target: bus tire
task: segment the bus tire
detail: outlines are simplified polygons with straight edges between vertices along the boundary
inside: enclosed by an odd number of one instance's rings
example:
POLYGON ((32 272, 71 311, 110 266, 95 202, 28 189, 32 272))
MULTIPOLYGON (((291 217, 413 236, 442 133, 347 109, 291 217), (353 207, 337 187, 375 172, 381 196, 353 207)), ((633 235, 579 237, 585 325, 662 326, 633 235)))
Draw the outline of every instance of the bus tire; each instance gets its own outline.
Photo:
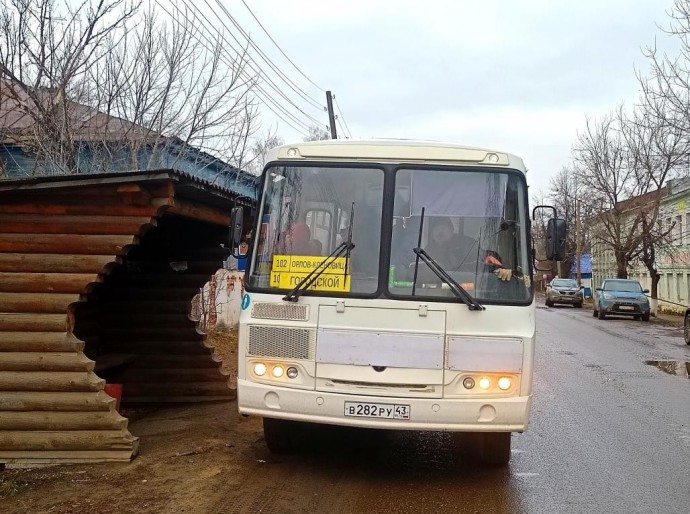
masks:
POLYGON ((294 430, 294 426, 293 422, 286 420, 264 417, 263 422, 264 438, 269 451, 274 454, 288 454, 294 452, 295 448, 293 434, 294 430))

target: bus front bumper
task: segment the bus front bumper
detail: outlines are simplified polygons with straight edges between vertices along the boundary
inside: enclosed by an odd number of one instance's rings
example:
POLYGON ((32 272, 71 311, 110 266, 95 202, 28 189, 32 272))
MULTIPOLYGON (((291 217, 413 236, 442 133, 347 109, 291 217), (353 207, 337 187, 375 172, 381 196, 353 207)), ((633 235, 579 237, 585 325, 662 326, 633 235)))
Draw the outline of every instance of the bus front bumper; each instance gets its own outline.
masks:
POLYGON ((319 391, 283 388, 238 379, 238 407, 241 414, 316 423, 358 427, 400 430, 496 432, 524 432, 527 427, 532 396, 524 396, 480 399, 474 398, 405 398, 338 394, 319 391), (346 402, 350 411, 353 404, 375 404, 385 406, 409 406, 409 419, 390 419, 375 417, 345 416, 346 402))

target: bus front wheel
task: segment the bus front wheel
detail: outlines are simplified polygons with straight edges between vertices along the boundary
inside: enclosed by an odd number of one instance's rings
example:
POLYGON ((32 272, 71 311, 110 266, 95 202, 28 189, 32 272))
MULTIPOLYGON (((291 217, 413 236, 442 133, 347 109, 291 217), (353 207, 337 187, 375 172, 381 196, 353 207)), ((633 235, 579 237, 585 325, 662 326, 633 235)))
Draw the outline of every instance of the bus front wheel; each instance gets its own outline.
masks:
POLYGON ((270 452, 276 454, 286 454, 291 453, 295 450, 294 439, 294 422, 286 420, 263 417, 263 423, 264 439, 270 452))

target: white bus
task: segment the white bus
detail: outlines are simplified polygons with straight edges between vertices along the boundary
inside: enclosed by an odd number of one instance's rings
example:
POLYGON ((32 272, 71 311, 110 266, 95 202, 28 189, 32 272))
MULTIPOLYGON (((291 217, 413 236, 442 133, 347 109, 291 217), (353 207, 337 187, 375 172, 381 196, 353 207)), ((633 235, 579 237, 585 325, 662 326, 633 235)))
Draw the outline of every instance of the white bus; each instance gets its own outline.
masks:
POLYGON ((535 343, 535 303, 532 285, 532 254, 525 166, 520 158, 503 152, 436 143, 404 141, 352 141, 332 140, 280 146, 270 152, 257 207, 239 329, 238 407, 241 414, 262 416, 266 443, 272 452, 291 451, 295 429, 302 422, 398 430, 447 431, 471 437, 473 456, 488 464, 505 465, 509 461, 511 433, 527 429, 531 401, 535 343))

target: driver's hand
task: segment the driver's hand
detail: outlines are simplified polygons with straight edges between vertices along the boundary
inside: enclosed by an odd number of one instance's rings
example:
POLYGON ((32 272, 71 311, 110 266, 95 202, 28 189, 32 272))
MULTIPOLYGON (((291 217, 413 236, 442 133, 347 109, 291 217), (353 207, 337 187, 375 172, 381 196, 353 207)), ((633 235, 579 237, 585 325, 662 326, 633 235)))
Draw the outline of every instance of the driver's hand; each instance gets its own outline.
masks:
POLYGON ((512 270, 503 268, 499 268, 494 271, 494 274, 502 281, 509 281, 512 277, 512 270))

